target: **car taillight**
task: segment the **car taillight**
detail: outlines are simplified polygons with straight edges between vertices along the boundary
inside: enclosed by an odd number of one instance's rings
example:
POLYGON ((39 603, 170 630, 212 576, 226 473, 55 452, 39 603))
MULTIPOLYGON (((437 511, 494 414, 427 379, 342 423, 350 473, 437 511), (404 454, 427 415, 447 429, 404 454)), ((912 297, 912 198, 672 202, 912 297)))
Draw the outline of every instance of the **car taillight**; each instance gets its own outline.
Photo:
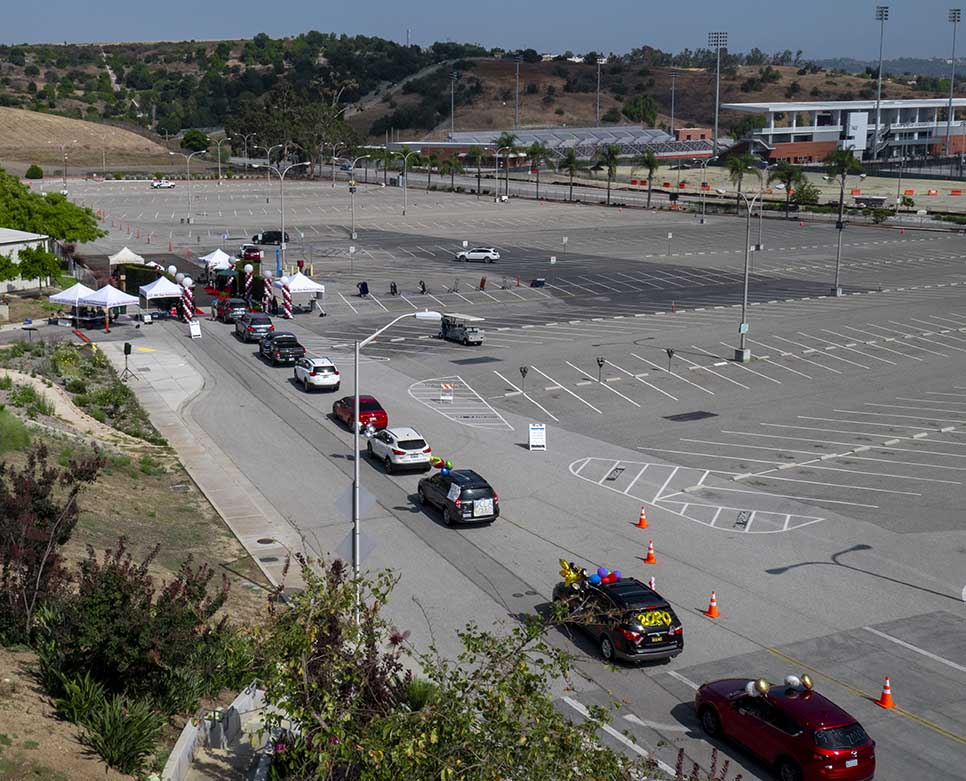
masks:
POLYGON ((673 626, 669 628, 668 633, 671 636, 683 635, 683 625, 675 627, 673 626))
POLYGON ((462 503, 460 498, 456 498, 454 501, 455 507, 460 508, 462 504, 462 503))
POLYGON ((254 330, 253 326, 248 326, 246 331, 253 332, 254 330))
POLYGON ((281 356, 281 352, 278 350, 276 350, 274 354, 276 358, 281 356))
POLYGON ((333 371, 334 375, 339 376, 340 374, 341 373, 337 370, 335 370, 333 371))
POLYGON ((625 639, 631 642, 637 642, 641 637, 640 633, 626 629, 622 629, 621 631, 625 639))
POLYGON ((317 372, 314 370, 313 370, 309 372, 309 376, 313 377, 317 376, 317 372))
POLYGON ((494 503, 498 503, 499 501, 499 497, 498 493, 494 491, 493 494, 493 499, 494 503))
POLYGON ((275 329, 274 325, 270 325, 268 328, 268 331, 274 331, 275 329))
POLYGON ((392 449, 392 454, 397 455, 405 455, 406 451, 398 449, 392 449))
POLYGON ((429 447, 428 447, 423 450, 424 453, 429 453, 431 452, 431 448, 429 447))

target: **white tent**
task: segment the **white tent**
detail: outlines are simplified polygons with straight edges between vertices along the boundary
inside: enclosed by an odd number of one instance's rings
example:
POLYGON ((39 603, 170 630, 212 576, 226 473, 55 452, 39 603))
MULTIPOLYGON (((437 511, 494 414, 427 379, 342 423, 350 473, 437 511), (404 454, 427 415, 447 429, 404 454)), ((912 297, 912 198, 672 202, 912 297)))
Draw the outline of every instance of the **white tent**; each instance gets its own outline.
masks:
POLYGON ((282 277, 274 281, 273 287, 281 290, 286 284, 290 291, 293 295, 300 294, 324 293, 325 289, 324 285, 315 282, 301 272, 299 272, 289 277, 282 277))
POLYGON ((178 285, 170 281, 167 277, 161 276, 154 282, 140 287, 139 290, 140 295, 149 301, 153 299, 168 298, 177 298, 181 296, 182 292, 182 288, 178 285))
POLYGON ((71 287, 61 292, 49 296, 49 300, 54 303, 64 304, 73 307, 77 307, 80 300, 94 293, 94 291, 81 283, 77 283, 71 287))
POLYGON ((125 263, 144 263, 144 258, 141 256, 135 253, 126 246, 113 255, 109 256, 110 265, 115 265, 125 263))
POLYGON ((206 266, 211 271, 229 268, 232 264, 233 258, 221 249, 219 248, 208 254, 199 258, 206 266))
POLYGON ((126 306, 139 304, 139 298, 127 294, 109 284, 90 295, 80 299, 78 303, 82 305, 110 309, 126 306))

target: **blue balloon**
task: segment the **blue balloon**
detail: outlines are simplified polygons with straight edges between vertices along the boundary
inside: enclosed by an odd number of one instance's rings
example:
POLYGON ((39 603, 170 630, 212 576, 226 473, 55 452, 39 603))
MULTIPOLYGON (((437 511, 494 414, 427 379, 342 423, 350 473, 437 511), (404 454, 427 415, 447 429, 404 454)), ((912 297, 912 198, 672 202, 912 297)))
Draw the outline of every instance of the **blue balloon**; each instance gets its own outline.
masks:
POLYGON ((441 468, 441 472, 443 475, 447 475, 450 473, 450 469, 445 466, 441 468))
POLYGON ((590 583, 596 585, 600 584, 601 580, 601 576, 597 574, 593 574, 588 579, 590 583))
POLYGON ((607 568, 603 567, 598 567, 597 571, 596 572, 599 577, 602 578, 607 576, 608 572, 607 568))
POLYGON ((621 571, 618 570, 613 573, 618 581, 621 579, 622 575, 621 576, 621 571))

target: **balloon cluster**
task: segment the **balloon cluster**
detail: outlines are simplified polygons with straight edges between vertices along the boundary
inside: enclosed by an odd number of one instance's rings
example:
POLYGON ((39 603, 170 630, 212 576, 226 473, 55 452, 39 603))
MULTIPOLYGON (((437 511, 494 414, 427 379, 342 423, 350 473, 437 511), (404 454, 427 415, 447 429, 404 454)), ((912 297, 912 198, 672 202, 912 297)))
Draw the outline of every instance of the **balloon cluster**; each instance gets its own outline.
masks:
POLYGON ((441 470, 442 475, 448 475, 453 468, 453 462, 450 460, 445 460, 437 456, 432 456, 430 459, 431 466, 441 470))
POLYGON ((602 584, 606 585, 617 582, 621 579, 621 571, 610 571, 604 567, 599 567, 595 574, 591 575, 588 579, 590 583, 595 585, 602 584))
POLYGON ((573 563, 560 558, 559 562, 561 566, 560 575, 563 579, 566 586, 571 587, 580 584, 588 579, 587 569, 579 568, 573 563))

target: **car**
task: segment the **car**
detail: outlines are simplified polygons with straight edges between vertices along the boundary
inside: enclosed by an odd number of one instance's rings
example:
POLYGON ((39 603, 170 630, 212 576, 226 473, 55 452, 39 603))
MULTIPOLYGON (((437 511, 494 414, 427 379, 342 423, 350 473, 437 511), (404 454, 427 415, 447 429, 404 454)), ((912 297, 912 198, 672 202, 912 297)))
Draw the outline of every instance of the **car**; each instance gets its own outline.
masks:
POLYGON ((808 674, 800 677, 790 675, 779 685, 773 685, 762 679, 754 681, 737 677, 703 683, 696 692, 695 707, 701 726, 709 736, 728 739, 740 744, 774 770, 780 781, 865 781, 874 777, 876 763, 874 742, 854 717, 815 690, 808 674))
POLYGON ((239 250, 238 257, 243 260, 251 260, 262 261, 264 252, 260 248, 253 244, 243 244, 239 250))
POLYGON ((174 183, 164 179, 152 181, 151 186, 154 189, 171 189, 175 188, 175 183, 174 183))
POLYGON ((486 480, 473 470, 467 469, 453 469, 444 474, 442 470, 431 476, 422 478, 418 484, 417 495, 420 506, 432 505, 441 509, 443 523, 450 527, 458 523, 493 523, 499 516, 499 496, 486 480))
POLYGON ((262 313, 254 312, 250 312, 243 315, 235 320, 235 332, 244 342, 257 341, 275 330, 271 320, 269 316, 262 313))
POLYGON ((495 248, 488 248, 479 247, 457 252, 455 256, 455 261, 467 262, 476 261, 492 263, 500 259, 500 254, 495 248))
MULTIPOLYGON (((359 395, 359 419, 363 426, 370 426, 376 430, 385 429, 388 425, 388 416, 381 404, 371 395, 359 395)), ((347 396, 337 400, 333 403, 332 412, 334 417, 341 421, 351 429, 355 425, 354 396, 347 396)))
MULTIPOLYGON (((283 243, 282 234, 280 231, 273 230, 257 234, 252 237, 251 242, 256 245, 279 245, 283 243)), ((289 243, 289 234, 285 231, 284 238, 284 243, 289 243)))
POLYGON ((301 383, 306 393, 312 388, 321 388, 334 391, 340 390, 341 376, 339 371, 331 360, 327 358, 303 357, 296 360, 293 372, 295 381, 301 383))
POLYGON ((415 429, 406 427, 388 428, 378 432, 368 439, 367 454, 371 460, 381 460, 387 473, 392 473, 398 468, 415 468, 426 472, 431 469, 430 460, 432 449, 415 429))
MULTIPOLYGON (((670 604, 658 593, 634 577, 617 577, 595 583, 583 576, 572 582, 564 581, 555 586, 552 600, 565 605, 574 625, 588 634, 596 643, 604 660, 611 663, 617 660, 632 663, 651 661, 668 661, 682 652, 684 641, 683 626, 670 604)), ((571 570, 586 575, 585 570, 576 570, 571 563, 571 570)))
POLYGON ((249 311, 247 303, 244 299, 236 298, 222 298, 217 300, 215 307, 215 318, 220 321, 226 323, 232 322, 241 317, 249 311))
POLYGON ((290 332, 271 332, 263 337, 259 343, 259 355, 269 361, 274 366, 280 363, 294 363, 305 355, 306 350, 298 341, 296 335, 290 332))

